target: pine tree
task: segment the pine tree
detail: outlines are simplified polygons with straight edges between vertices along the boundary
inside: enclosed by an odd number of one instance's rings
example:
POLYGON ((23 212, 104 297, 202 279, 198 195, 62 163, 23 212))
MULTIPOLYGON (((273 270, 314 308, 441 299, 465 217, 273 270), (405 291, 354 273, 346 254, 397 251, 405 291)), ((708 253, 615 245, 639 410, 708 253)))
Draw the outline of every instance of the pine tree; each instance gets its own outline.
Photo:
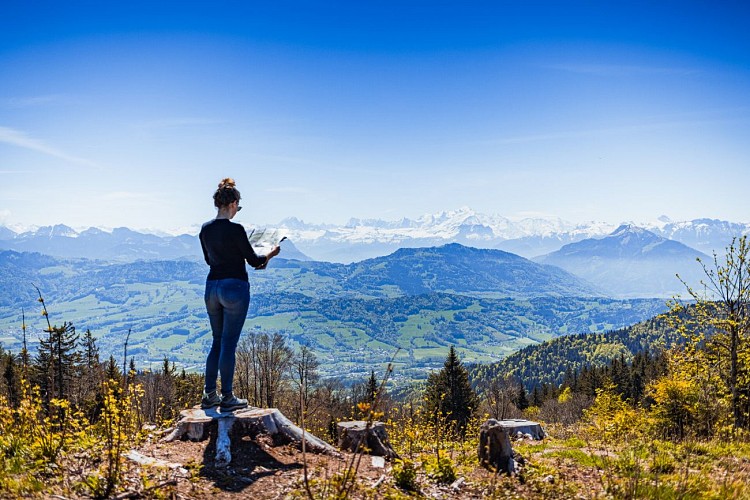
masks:
POLYGON ((106 363, 105 371, 107 380, 111 380, 115 381, 120 382, 122 377, 122 373, 120 368, 118 364, 113 355, 111 355, 106 363))
POLYGON ((535 407, 541 407, 543 401, 539 388, 539 386, 534 386, 532 393, 531 405, 535 407))
POLYGON ((526 390, 524 384, 520 384, 520 389, 519 387, 517 398, 514 403, 517 409, 522 411, 529 407, 529 403, 526 390))
POLYGON ((443 367, 439 372, 429 374, 425 392, 425 398, 427 414, 436 419, 443 417, 459 435, 464 435, 469 421, 478 407, 478 398, 469 381, 468 372, 459 359, 455 349, 452 345, 443 367))
POLYGON ((366 402, 370 404, 370 405, 374 405, 377 398, 378 392, 378 385, 377 381, 375 377, 374 370, 371 370, 371 375, 367 382, 366 397, 366 402))
POLYGON ((83 354, 83 363, 87 370, 91 370, 98 369, 100 365, 99 350, 98 346, 96 344, 96 340, 89 329, 87 329, 82 340, 83 354))
POLYGON ((88 413, 92 419, 98 414, 100 403, 103 399, 102 390, 102 383, 104 379, 104 375, 102 366, 99 356, 99 349, 96 344, 96 340, 89 329, 87 329, 81 341, 81 361, 77 368, 76 374, 77 382, 73 387, 72 396, 73 403, 88 413))
POLYGON ((16 407, 19 403, 20 383, 17 365, 16 358, 10 351, 3 353, 0 348, 0 366, 4 365, 3 374, 3 380, 5 384, 7 393, 8 401, 12 407, 16 407))
POLYGON ((64 399, 68 397, 81 357, 77 350, 79 337, 72 323, 65 322, 61 327, 54 326, 47 328, 49 335, 47 339, 40 339, 38 354, 36 359, 37 377, 40 387, 45 394, 47 403, 51 398, 64 399))

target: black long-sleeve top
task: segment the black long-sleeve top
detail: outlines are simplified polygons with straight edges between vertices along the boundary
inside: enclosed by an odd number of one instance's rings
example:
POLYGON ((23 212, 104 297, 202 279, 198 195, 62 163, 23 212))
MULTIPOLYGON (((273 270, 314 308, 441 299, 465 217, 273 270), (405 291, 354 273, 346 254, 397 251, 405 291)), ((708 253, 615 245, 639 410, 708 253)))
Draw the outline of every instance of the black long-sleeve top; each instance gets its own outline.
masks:
POLYGON ((203 224, 199 237, 206 263, 211 267, 207 279, 214 280, 233 278, 248 281, 248 276, 245 265, 246 261, 251 267, 257 267, 267 262, 266 256, 258 256, 253 249, 249 242, 244 227, 240 224, 232 222, 228 219, 215 219, 203 224))

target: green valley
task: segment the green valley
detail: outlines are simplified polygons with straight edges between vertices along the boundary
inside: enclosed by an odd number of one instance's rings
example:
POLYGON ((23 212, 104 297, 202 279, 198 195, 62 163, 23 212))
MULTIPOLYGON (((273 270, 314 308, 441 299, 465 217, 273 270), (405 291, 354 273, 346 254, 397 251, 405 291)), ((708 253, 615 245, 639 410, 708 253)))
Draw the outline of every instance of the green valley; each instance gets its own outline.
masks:
MULTIPOLYGON (((251 272, 252 300, 245 332, 282 333, 293 346, 308 345, 320 356, 322 374, 348 376, 357 379, 395 356, 398 378, 423 379, 427 370, 440 365, 449 346, 455 345, 465 362, 490 363, 521 349, 556 337, 580 333, 599 333, 633 324, 665 311, 663 299, 614 300, 597 295, 593 288, 555 268, 542 266, 505 252, 470 249, 456 244, 438 248, 400 251, 391 256, 350 265, 280 260, 264 272, 251 272)), ((35 284, 42 290, 53 323, 73 322, 79 330, 91 329, 103 351, 120 357, 129 331, 128 354, 143 368, 158 366, 165 356, 188 369, 199 369, 210 344, 210 333, 202 298, 205 265, 191 261, 140 261, 121 265, 97 261, 56 259, 38 254, 1 252, 0 281, 5 292, 0 304, 0 340, 6 349, 20 348, 22 309, 26 314, 27 333, 32 346, 45 327, 37 309, 35 284)))

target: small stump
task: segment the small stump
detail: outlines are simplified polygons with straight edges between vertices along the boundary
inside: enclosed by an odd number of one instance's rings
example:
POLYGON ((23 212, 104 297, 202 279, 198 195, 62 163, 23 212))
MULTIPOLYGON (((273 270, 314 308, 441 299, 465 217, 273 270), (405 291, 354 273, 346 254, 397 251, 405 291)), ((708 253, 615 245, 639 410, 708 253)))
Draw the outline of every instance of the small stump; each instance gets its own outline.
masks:
POLYGON ((538 440, 542 440, 545 436, 545 432, 539 423, 522 419, 507 419, 498 421, 500 426, 508 430, 511 439, 517 439, 522 438, 538 440))
POLYGON ((478 455, 479 461, 484 467, 500 472, 511 474, 515 473, 515 466, 514 453, 510 441, 508 429, 502 426, 499 421, 492 419, 488 419, 480 428, 478 455))
POLYGON ((390 444, 384 422, 375 421, 371 423, 368 430, 366 421, 347 421, 337 423, 338 445, 340 449, 352 451, 365 451, 365 447, 370 455, 381 456, 389 459, 398 458, 397 454, 390 444))
POLYGON ((181 411, 181 417, 172 433, 163 440, 169 442, 179 439, 187 439, 198 441, 208 438, 212 426, 217 426, 216 459, 217 465, 228 465, 231 460, 231 441, 241 440, 244 435, 254 438, 260 435, 270 436, 274 443, 304 442, 307 449, 316 452, 339 455, 338 450, 315 436, 302 430, 276 409, 247 408, 230 412, 222 412, 214 408, 205 410, 197 407, 181 411))

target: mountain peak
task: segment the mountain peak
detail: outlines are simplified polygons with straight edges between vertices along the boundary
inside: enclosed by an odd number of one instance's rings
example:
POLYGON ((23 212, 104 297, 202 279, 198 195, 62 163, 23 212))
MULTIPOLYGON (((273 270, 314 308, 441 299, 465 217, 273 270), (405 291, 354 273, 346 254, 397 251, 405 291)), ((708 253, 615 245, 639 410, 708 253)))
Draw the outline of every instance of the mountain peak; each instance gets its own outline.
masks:
POLYGON ((78 236, 78 233, 72 228, 63 224, 57 224, 53 226, 43 226, 36 230, 35 235, 38 236, 42 236, 50 238, 55 237, 69 237, 73 238, 78 236))
POLYGON ((660 238, 662 238, 652 232, 642 227, 630 223, 626 223, 621 225, 616 229, 608 236, 613 237, 621 237, 629 235, 637 235, 641 237, 646 236, 650 236, 660 238))

